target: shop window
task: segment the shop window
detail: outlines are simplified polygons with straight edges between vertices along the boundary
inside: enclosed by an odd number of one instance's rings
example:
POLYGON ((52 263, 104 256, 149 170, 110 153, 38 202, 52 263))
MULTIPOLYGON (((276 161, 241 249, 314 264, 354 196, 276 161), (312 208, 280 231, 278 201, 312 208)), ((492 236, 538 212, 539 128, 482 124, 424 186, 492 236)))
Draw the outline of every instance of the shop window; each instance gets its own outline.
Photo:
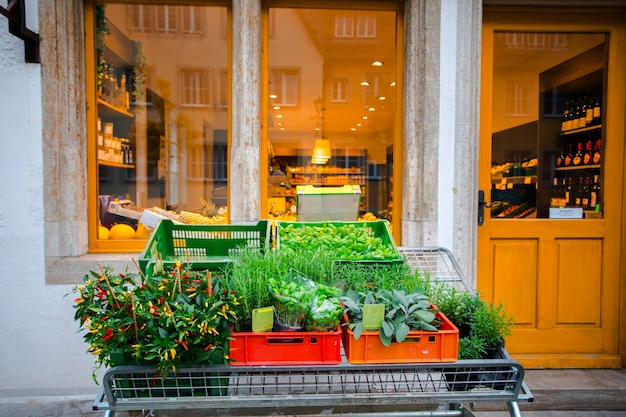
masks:
POLYGON ((218 97, 218 107, 221 109, 227 109, 228 105, 229 98, 228 93, 229 93, 228 86, 228 72, 225 68, 218 71, 217 77, 217 81, 218 87, 217 85, 218 97))
MULTIPOLYGON (((392 218, 393 150, 396 145, 396 90, 402 86, 396 86, 397 53, 396 46, 396 11, 359 10, 288 8, 269 8, 274 17, 275 36, 268 38, 269 70, 269 108, 270 122, 268 128, 268 193, 267 210, 273 218, 293 218, 292 206, 298 213, 297 191, 319 193, 322 188, 345 189, 358 189, 360 194, 354 206, 349 208, 351 219, 364 218, 392 218), (378 51, 385 51, 383 61, 378 51), (285 103, 294 104, 288 108, 285 103)), ((331 206, 326 206, 325 212, 316 214, 330 220, 335 214, 331 206)), ((307 213, 297 219, 307 221, 307 213)))
POLYGON ((182 21, 183 33, 187 35, 202 35, 204 32, 204 19, 202 15, 202 8, 195 6, 187 6, 182 8, 182 21))
POLYGON ((348 97, 349 91, 348 93, 349 78, 335 78, 331 84, 331 101, 338 103, 344 103, 348 101, 348 97))
POLYGON ((351 15, 339 15, 335 17, 335 32, 334 36, 337 38, 352 38, 354 35, 354 17, 351 15))
POLYGON ((183 69, 180 73, 180 78, 181 94, 180 101, 183 106, 211 106, 210 72, 207 70, 183 69))
POLYGON ((357 17, 357 38, 372 38, 376 37, 376 17, 369 15, 362 15, 357 17))
POLYGON ((507 81, 506 84, 505 94, 506 98, 506 114, 509 116, 525 116, 529 114, 530 110, 529 106, 530 98, 530 89, 528 83, 523 83, 511 81, 507 81))
POLYGON ((175 33, 177 30, 176 7, 168 5, 160 5, 156 7, 156 28, 159 33, 175 33))
POLYGON ((146 5, 131 5, 129 15, 129 28, 131 31, 142 32, 150 32, 152 29, 152 14, 154 6, 146 5))
MULTIPOLYGON (((228 38, 223 36, 204 37, 205 29, 227 15, 225 7, 190 5, 174 2, 151 5, 141 4, 126 4, 116 1, 95 3, 94 16, 95 48, 86 55, 93 60, 88 66, 96 75, 93 85, 87 86, 94 90, 96 114, 92 119, 94 136, 89 141, 90 163, 95 164, 97 178, 90 182, 90 208, 97 222, 89 226, 97 229, 101 226, 110 230, 110 237, 115 237, 114 226, 121 223, 141 231, 140 225, 146 212, 176 216, 183 210, 196 211, 203 206, 202 200, 219 200, 220 205, 226 205, 228 161, 228 118, 224 116, 228 110, 228 38), (156 32, 168 36, 153 36, 156 32)), ((145 246, 146 233, 136 233, 135 237, 126 232, 120 239, 104 239, 105 233, 90 243, 91 249, 118 251, 141 251, 145 246)), ((153 226, 156 220, 152 215, 145 226, 153 226)))
POLYGON ((495 33, 494 44, 492 139, 492 161, 491 219, 571 218, 578 219, 601 218, 603 210, 603 178, 608 174, 604 172, 605 127, 603 121, 603 100, 605 90, 607 44, 605 34, 543 33, 495 33))
POLYGON ((271 94, 273 98, 273 103, 278 106, 285 107, 295 107, 298 103, 298 71, 291 69, 275 69, 271 71, 271 94))

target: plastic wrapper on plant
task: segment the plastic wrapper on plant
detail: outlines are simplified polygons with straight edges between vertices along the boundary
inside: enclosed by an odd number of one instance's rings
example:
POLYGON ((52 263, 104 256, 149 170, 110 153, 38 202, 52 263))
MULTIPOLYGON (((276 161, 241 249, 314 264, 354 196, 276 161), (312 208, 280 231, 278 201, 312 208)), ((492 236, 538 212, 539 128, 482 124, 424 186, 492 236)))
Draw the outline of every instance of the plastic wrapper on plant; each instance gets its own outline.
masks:
POLYGON ((338 297, 342 293, 338 288, 315 282, 296 271, 292 271, 282 279, 270 278, 269 285, 277 322, 282 325, 281 329, 289 328, 299 330, 322 331, 337 329, 343 310, 338 297))
POLYGON ((309 308, 309 304, 314 292, 314 288, 315 284, 310 280, 297 276, 292 276, 291 278, 281 279, 270 278, 269 282, 270 294, 275 311, 276 321, 287 329, 300 330, 304 330, 306 322, 306 316, 309 308))

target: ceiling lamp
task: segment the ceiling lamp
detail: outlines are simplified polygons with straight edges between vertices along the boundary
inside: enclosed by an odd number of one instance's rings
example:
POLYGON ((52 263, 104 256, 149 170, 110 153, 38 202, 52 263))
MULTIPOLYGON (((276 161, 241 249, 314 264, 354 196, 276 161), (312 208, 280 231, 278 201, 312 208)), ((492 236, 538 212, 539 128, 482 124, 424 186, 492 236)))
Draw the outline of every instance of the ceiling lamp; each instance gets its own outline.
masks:
POLYGON ((316 139, 314 148, 313 150, 312 163, 317 164, 325 164, 331 158, 331 154, 330 141, 327 139, 316 139))
POLYGON ((314 102, 317 114, 317 121, 318 125, 315 130, 317 135, 320 134, 320 138, 316 138, 311 162, 314 164, 326 164, 331 158, 331 150, 330 141, 326 138, 324 134, 325 122, 324 118, 325 114, 325 109, 322 98, 318 98, 314 102))

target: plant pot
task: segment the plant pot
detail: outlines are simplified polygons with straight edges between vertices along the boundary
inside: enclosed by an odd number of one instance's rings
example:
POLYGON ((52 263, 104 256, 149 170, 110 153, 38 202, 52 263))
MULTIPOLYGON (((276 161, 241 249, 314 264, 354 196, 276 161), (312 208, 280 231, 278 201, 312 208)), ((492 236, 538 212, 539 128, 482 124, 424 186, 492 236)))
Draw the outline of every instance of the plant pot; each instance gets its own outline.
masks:
MULTIPOLYGON (((455 373, 445 373, 445 377, 448 384, 448 389, 452 391, 467 391, 479 387, 500 391, 505 390, 510 382, 515 380, 514 369, 509 367, 493 366, 487 365, 473 368, 459 368, 455 373)), ((482 358, 487 362, 491 359, 503 359, 503 345, 496 347, 486 348, 487 352, 482 358)))

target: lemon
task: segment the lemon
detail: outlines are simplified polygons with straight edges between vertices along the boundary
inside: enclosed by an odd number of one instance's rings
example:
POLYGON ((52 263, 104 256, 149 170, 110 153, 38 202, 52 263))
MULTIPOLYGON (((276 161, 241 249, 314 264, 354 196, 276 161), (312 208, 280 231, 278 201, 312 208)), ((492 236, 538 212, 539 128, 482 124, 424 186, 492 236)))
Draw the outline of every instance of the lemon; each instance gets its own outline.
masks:
POLYGON ((110 239, 135 239, 135 230, 130 226, 126 224, 116 224, 110 228, 109 235, 110 239))
POLYGON ((139 223, 136 230, 135 237, 138 239, 146 239, 150 238, 152 230, 153 229, 146 227, 143 223, 139 223))
POLYGON ((110 235, 109 229, 108 229, 100 224, 98 231, 98 238, 101 239, 109 239, 109 235, 110 235))

